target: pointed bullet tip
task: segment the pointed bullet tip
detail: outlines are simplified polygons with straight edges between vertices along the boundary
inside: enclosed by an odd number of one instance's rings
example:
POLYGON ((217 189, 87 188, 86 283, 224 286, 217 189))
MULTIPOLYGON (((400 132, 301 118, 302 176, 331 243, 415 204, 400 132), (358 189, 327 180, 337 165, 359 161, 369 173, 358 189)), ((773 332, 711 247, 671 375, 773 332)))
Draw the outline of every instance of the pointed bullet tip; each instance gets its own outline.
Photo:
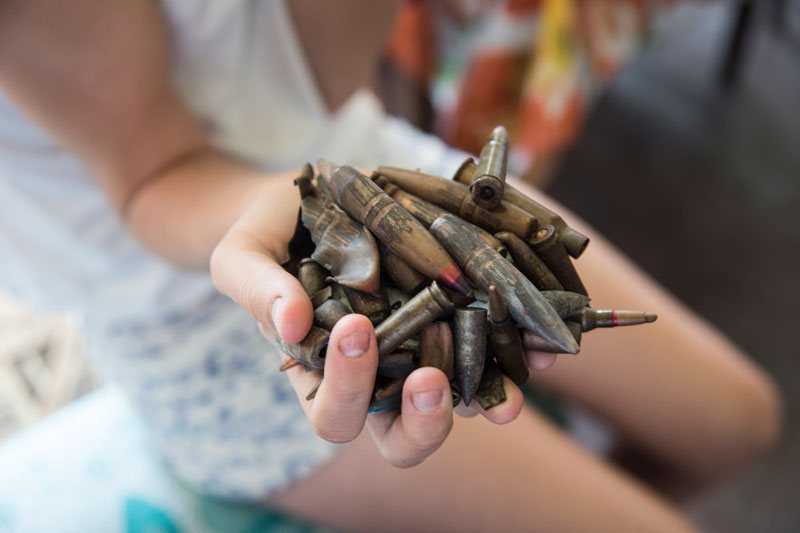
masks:
POLYGON ((501 125, 494 127, 492 134, 492 139, 500 141, 505 141, 507 137, 507 131, 505 127, 501 125))
POLYGON ((324 179, 328 180, 333 172, 334 172, 338 165, 324 158, 321 157, 317 159, 317 167, 319 172, 323 177, 324 179))
POLYGON ((645 321, 646 323, 650 323, 655 322, 658 318, 656 314, 652 313, 645 313, 645 321))

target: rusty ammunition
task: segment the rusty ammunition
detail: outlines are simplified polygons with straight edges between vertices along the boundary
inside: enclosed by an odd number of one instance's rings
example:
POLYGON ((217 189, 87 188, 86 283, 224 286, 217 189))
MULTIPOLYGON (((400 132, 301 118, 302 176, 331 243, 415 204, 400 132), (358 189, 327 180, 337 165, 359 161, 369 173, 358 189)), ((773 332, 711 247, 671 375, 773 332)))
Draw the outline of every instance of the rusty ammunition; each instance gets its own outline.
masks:
POLYGON ((311 195, 315 195, 313 180, 313 168, 310 163, 306 163, 301 170, 301 175, 294 180, 294 184, 298 187, 301 199, 311 195))
POLYGON ((311 258, 331 272, 333 281, 343 286, 367 292, 376 291, 380 285, 380 263, 376 240, 365 227, 351 219, 337 207, 315 196, 306 196, 302 202, 302 218, 304 226, 311 232, 312 239, 316 246, 311 258))
POLYGON ((379 324, 375 330, 380 358, 392 352, 405 341, 418 333, 428 324, 451 313, 453 309, 453 303, 447 294, 437 282, 432 282, 429 286, 424 288, 388 318, 379 324))
POLYGON ((539 228, 534 239, 530 242, 531 246, 536 253, 556 276, 563 286, 565 290, 586 295, 588 294, 569 257, 562 243, 559 241, 557 233, 552 225, 547 225, 539 228))
POLYGON ((442 177, 415 171, 390 167, 378 167, 377 172, 408 193, 439 206, 452 213, 492 233, 508 230, 526 240, 533 238, 538 227, 538 223, 535 217, 514 205, 504 202, 491 211, 481 207, 474 202, 467 186, 442 177))
POLYGON ((323 369, 325 353, 327 347, 330 333, 322 328, 312 326, 311 330, 300 343, 291 344, 287 343, 278 337, 276 341, 281 349, 283 351, 306 366, 317 369, 323 369))
POLYGON ((346 287, 342 287, 351 307, 355 313, 363 314, 369 318, 373 326, 382 322, 390 315, 391 311, 390 305, 383 289, 381 288, 374 292, 366 292, 360 291, 346 287))
POLYGON ((454 348, 454 363, 455 379, 466 406, 469 405, 479 385, 486 358, 487 321, 486 310, 478 308, 457 308, 454 313, 453 326, 454 348))
POLYGON ((589 297, 581 294, 565 291, 542 291, 542 294, 561 318, 567 318, 577 311, 587 306, 590 301, 589 297))
POLYGON ((339 205, 352 216, 367 226, 376 236, 383 243, 411 266, 430 278, 437 280, 460 293, 467 295, 472 293, 464 275, 450 256, 420 222, 382 191, 378 185, 351 167, 345 165, 334 168, 330 162, 320 161, 320 173, 326 175, 331 190, 339 205))
POLYGON ((402 392, 404 383, 404 379, 395 379, 380 385, 376 386, 368 411, 370 413, 377 413, 384 412, 400 408, 402 404, 402 392))
POLYGON ((400 379, 404 379, 419 366, 416 359, 414 351, 406 350, 399 350, 380 358, 377 373, 388 378, 400 379))
POLYGON ((326 278, 328 274, 324 268, 311 258, 301 259, 297 277, 307 294, 311 296, 326 286, 326 278))
POLYGON ((342 318, 352 312, 345 304, 338 300, 332 299, 328 299, 319 306, 314 309, 314 324, 331 332, 336 323, 342 318))
POLYGON ((384 271, 395 283, 400 288, 404 291, 410 294, 415 294, 424 286, 431 282, 428 278, 413 268, 404 261, 387 247, 382 244, 379 244, 380 257, 384 271))
MULTIPOLYGON (((525 351, 535 351, 551 353, 563 353, 563 351, 534 333, 527 330, 522 330, 522 343, 525 351)), ((565 320, 565 324, 579 346, 582 339, 582 332, 580 324, 571 320, 565 320)))
POLYGON ((329 285, 317 291, 311 296, 311 300, 312 306, 315 309, 321 305, 326 301, 333 297, 333 288, 329 285))
POLYGON ((569 331, 547 301, 530 281, 506 259, 501 256, 474 234, 472 225, 453 215, 443 215, 432 224, 431 231, 455 257, 477 285, 488 293, 490 285, 494 285, 508 308, 511 315, 519 325, 538 334, 567 353, 575 353, 578 347, 569 331))
POLYGON ((639 311, 617 310, 596 310, 586 307, 569 316, 569 319, 579 324, 583 333, 599 327, 604 328, 622 326, 635 325, 654 322, 657 318, 656 314, 639 311))
POLYGON ((503 373, 518 385, 524 383, 529 378, 529 372, 524 354, 520 335, 516 325, 511 319, 506 306, 494 285, 489 287, 490 341, 495 353, 495 357, 503 373))
POLYGON ((503 385, 503 375, 497 365, 491 359, 487 359, 478 388, 475 394, 475 398, 483 409, 487 410, 505 401, 506 397, 503 385))
MULTIPOLYGON (((527 196, 509 184, 505 184, 503 195, 503 200, 520 208, 536 217, 540 225, 550 224, 557 230, 568 254, 577 259, 588 246, 589 238, 568 226, 562 217, 527 196)), ((463 163, 454 176, 454 180, 465 185, 471 185, 477 166, 473 159, 469 158, 463 163)))
POLYGON ((310 390, 306 396, 305 399, 307 401, 314 399, 322 383, 323 379, 324 378, 320 378, 310 390))
POLYGON ((552 272, 547 266, 530 247, 529 245, 516 235, 510 232, 500 232, 494 235, 509 251, 517 266, 536 287, 540 290, 563 290, 563 286, 552 272))
POLYGON ((581 324, 572 320, 565 320, 565 323, 575 339, 578 344, 580 345, 582 338, 582 328, 581 324))
POLYGON ((419 346, 419 367, 429 366, 437 368, 443 371, 447 376, 449 381, 454 379, 454 343, 452 333, 448 322, 434 322, 425 326, 420 333, 419 346))
POLYGON ((469 188, 472 198, 476 204, 487 209, 493 209, 499 206, 502 202, 505 184, 508 155, 508 137, 505 128, 497 125, 493 130, 491 139, 482 149, 474 176, 469 188))
POLYGON ((284 372, 289 369, 293 367, 298 365, 302 365, 303 364, 299 361, 290 357, 285 360, 279 367, 279 371, 284 372))

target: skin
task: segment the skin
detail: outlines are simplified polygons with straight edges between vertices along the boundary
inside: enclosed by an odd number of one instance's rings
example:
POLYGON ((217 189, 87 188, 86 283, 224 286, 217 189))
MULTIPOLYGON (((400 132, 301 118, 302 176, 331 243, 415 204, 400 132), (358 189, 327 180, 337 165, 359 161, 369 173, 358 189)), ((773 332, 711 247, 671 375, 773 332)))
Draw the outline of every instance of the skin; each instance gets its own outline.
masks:
MULTIPOLYGON (((297 171, 265 176, 210 148, 206 134, 170 87, 167 74, 168 40, 157 5, 148 0, 72 0, 68 9, 53 0, 0 1, 0 84, 13 101, 66 149, 80 157, 133 232, 150 250, 184 268, 209 269, 218 288, 250 311, 268 336, 277 334, 290 343, 300 341, 311 326, 312 308, 299 282, 281 268, 300 200, 291 182, 297 171)), ((446 376, 432 367, 416 370, 404 385, 402 413, 365 414, 378 360, 374 331, 364 316, 350 315, 335 325, 326 359, 325 378, 314 401, 303 399, 320 375, 296 367, 287 371, 310 422, 321 437, 336 442, 352 442, 336 458, 309 477, 272 496, 270 503, 342 530, 486 528, 565 530, 616 530, 685 531, 691 528, 662 498, 613 467, 585 453, 523 403, 519 389, 506 381, 507 402, 479 416, 454 418, 446 376)), ((602 331, 588 335, 579 357, 565 357, 549 372, 535 373, 534 381, 584 404, 619 428, 621 435, 668 467, 679 486, 700 486, 730 474, 773 443, 779 431, 780 403, 773 384, 729 343, 630 264, 607 243, 562 208, 554 208, 593 239, 580 268, 595 301, 614 307, 655 310, 662 316, 655 324, 606 335, 602 331)), ((300 36, 327 102, 337 104, 349 87, 324 67, 348 55, 314 32, 313 18, 334 21, 320 12, 328 3, 317 4, 312 18, 299 2, 290 4, 300 36)), ((546 369, 557 356, 529 353, 532 369, 546 369)), ((376 50, 378 42, 368 42, 355 49, 376 50)), ((374 13, 382 24, 391 13, 374 13)), ((376 39, 380 32, 366 32, 365 40, 376 39)))

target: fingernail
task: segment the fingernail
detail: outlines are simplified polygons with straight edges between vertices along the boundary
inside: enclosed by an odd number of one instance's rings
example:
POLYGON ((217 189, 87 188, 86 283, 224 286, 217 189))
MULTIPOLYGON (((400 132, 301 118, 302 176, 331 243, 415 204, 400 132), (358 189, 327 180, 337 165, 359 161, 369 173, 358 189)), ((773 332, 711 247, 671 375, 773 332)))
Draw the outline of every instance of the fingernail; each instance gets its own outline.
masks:
POLYGON ((270 326, 277 336, 280 336, 280 333, 277 327, 277 318, 280 314, 280 309, 282 305, 283 301, 282 297, 278 297, 273 300, 270 309, 270 319, 271 323, 270 326))
POLYGON ((433 390, 435 391, 417 392, 412 394, 412 400, 415 408, 422 413, 429 413, 441 406, 443 395, 441 390, 433 390))
POLYGON ((365 353, 369 346, 370 338, 370 334, 365 331, 359 331, 349 335, 339 342, 339 349, 344 356, 351 357, 358 357, 365 353))

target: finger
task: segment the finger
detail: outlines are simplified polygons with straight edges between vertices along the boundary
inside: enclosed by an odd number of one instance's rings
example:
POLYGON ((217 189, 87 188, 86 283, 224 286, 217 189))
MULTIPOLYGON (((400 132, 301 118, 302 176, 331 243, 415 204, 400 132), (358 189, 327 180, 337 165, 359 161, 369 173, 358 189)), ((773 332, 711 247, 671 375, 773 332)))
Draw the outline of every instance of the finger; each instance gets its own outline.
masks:
POLYGON ((367 426, 372 434, 383 457, 390 463, 398 467, 410 467, 420 463, 442 444, 450 431, 453 421, 452 417, 453 409, 449 383, 444 373, 434 367, 425 367, 416 370, 406 378, 403 390, 402 412, 399 416, 394 412, 370 415, 367 420, 367 426))
POLYGON ((526 351, 525 354, 527 365, 532 370, 540 371, 548 369, 555 363, 558 354, 532 351, 526 351))
MULTIPOLYGON (((309 420, 312 414, 312 408, 315 400, 306 400, 309 393, 319 382, 323 375, 322 371, 318 370, 308 370, 302 365, 298 365, 287 369, 286 373, 294 389, 300 404, 309 420)), ((289 358, 289 356, 284 357, 289 358)))
POLYGON ((471 409, 493 423, 498 424, 505 424, 514 420, 521 412, 524 401, 521 389, 510 379, 503 374, 503 388, 505 393, 506 399, 502 402, 488 409, 482 408, 477 400, 474 399, 467 408, 471 409))
POLYGON ((246 238, 228 235, 219 244, 212 255, 210 266, 213 281, 220 292, 227 295, 244 307, 266 328, 271 327, 288 343, 295 343, 301 341, 309 331, 313 318, 313 310, 309 299, 298 280, 283 269, 261 245, 246 238))
POLYGON ((310 419, 317 433, 323 438, 332 442, 349 442, 359 435, 363 428, 372 394, 378 362, 377 343, 371 322, 364 315, 352 314, 344 317, 338 321, 331 334, 325 360, 324 379, 312 404, 310 419))

